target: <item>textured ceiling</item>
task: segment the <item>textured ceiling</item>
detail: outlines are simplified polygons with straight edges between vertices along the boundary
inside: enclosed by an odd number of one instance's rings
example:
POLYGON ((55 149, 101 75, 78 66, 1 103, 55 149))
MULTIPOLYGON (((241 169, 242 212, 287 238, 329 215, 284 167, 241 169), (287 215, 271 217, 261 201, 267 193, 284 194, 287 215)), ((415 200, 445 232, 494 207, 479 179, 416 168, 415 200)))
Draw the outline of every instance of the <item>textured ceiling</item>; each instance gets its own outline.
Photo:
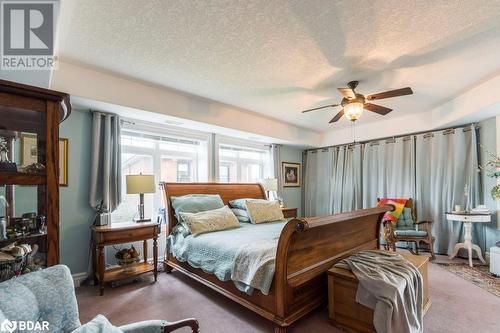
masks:
MULTIPOLYGON (((361 81, 358 89, 362 94, 409 86, 413 88, 415 95, 380 101, 380 105, 395 108, 390 117, 425 111, 449 100, 500 70, 500 1, 461 0, 457 1, 330 1, 315 0, 231 1, 214 0, 202 1, 64 0, 62 4, 59 34, 59 55, 63 60, 84 64, 235 105, 298 125, 321 131, 333 130, 348 125, 345 119, 331 126, 327 122, 338 110, 328 109, 304 115, 299 110, 340 101, 336 88, 353 79, 361 81)), ((379 120, 381 116, 365 113, 359 122, 379 120)))

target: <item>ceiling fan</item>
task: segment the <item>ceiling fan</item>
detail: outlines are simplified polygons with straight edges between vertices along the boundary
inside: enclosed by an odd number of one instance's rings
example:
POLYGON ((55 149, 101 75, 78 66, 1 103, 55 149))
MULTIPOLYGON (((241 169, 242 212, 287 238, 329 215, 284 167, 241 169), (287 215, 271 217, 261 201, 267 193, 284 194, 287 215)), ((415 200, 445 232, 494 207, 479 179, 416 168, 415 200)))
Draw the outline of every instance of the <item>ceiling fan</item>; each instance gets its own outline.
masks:
POLYGON ((343 97, 340 104, 333 104, 301 111, 305 113, 329 107, 343 106, 343 109, 336 114, 330 121, 329 123, 333 123, 339 120, 344 114, 347 119, 354 122, 359 119, 364 109, 381 115, 385 115, 392 111, 392 109, 367 102, 370 101, 401 96, 413 94, 413 90, 409 87, 368 95, 367 96, 355 92, 355 89, 358 85, 359 81, 349 81, 346 88, 337 88, 343 97))

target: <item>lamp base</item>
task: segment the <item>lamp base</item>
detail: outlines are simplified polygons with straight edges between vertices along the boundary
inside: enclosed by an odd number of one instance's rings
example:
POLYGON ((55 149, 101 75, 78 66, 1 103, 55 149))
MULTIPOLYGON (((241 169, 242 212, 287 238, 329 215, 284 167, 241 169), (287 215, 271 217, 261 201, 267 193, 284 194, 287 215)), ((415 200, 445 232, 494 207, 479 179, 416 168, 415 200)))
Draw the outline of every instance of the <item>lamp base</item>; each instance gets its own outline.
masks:
POLYGON ((138 219, 134 219, 134 222, 138 223, 151 222, 151 219, 147 219, 143 218, 144 219, 136 218, 138 219))

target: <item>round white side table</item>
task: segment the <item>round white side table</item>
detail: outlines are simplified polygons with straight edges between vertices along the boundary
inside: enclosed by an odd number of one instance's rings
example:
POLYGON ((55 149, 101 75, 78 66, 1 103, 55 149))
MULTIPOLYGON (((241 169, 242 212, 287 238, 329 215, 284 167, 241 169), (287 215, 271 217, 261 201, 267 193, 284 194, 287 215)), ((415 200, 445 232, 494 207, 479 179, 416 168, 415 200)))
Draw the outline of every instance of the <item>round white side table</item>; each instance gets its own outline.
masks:
POLYGON ((482 263, 486 263, 482 255, 480 247, 477 245, 472 243, 472 223, 487 223, 491 221, 491 214, 481 214, 468 212, 460 213, 452 213, 446 213, 446 219, 452 221, 459 221, 464 223, 464 231, 465 231, 463 243, 458 243, 455 245, 453 253, 450 257, 451 260, 457 255, 459 250, 463 248, 468 250, 469 266, 473 268, 472 259, 472 250, 476 250, 478 257, 482 263))

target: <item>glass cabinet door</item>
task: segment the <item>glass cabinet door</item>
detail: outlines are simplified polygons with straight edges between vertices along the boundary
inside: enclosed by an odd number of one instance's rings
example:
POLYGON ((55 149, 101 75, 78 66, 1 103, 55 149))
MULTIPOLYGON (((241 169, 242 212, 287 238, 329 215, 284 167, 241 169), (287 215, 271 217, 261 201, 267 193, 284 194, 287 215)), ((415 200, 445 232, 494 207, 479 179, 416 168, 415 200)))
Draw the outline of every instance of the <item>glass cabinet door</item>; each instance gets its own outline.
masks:
POLYGON ((44 174, 46 163, 46 112, 40 111, 0 106, 0 172, 19 172, 29 174, 44 174))

